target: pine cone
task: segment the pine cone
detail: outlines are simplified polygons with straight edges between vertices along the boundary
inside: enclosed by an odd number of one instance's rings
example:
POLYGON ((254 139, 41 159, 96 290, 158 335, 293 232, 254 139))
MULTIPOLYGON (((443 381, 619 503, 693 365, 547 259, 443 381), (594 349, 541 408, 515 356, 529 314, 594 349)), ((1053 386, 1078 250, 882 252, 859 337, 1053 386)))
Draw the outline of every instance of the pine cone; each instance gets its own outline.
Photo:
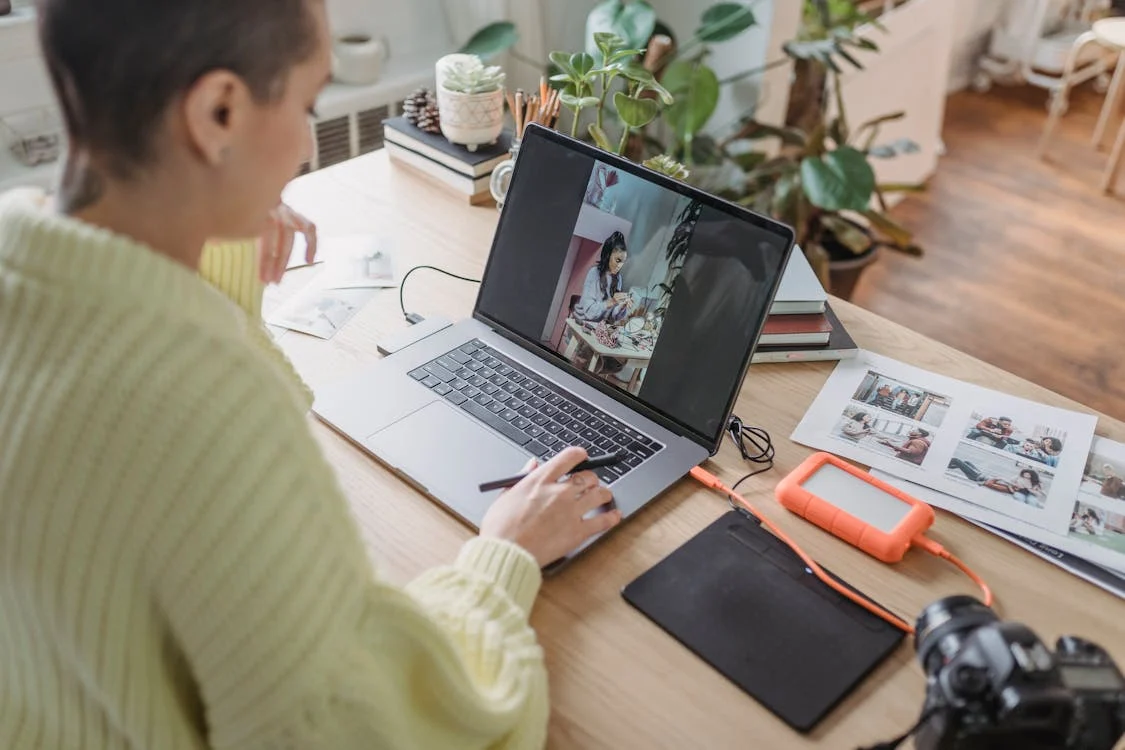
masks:
POLYGON ((411 93, 404 101, 402 106, 404 115, 408 122, 417 126, 419 117, 428 106, 435 104, 435 99, 433 93, 423 87, 411 93))
POLYGON ((420 129, 426 132, 437 134, 441 134, 439 109, 436 103, 430 103, 425 105, 417 115, 415 125, 420 129))

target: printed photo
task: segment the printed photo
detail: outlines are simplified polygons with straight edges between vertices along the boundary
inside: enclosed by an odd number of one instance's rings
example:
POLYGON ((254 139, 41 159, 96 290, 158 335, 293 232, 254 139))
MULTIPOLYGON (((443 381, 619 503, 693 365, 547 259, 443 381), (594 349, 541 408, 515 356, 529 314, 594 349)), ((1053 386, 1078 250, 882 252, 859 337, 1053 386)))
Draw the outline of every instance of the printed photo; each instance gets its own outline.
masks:
POLYGON ((902 417, 936 427, 940 427, 951 404, 951 399, 946 396, 930 392, 925 389, 903 383, 895 379, 871 370, 866 375, 853 396, 853 400, 884 411, 893 413, 902 417))
POLYGON ((974 442, 962 441, 958 446, 946 469, 946 476, 957 483, 980 488, 974 493, 968 493, 964 496, 966 500, 994 508, 1003 500, 1009 500, 1040 509, 1045 507, 1053 475, 1037 462, 1015 455, 990 450, 974 442))
POLYGON ((921 465, 927 456, 933 437, 932 431, 925 426, 888 414, 864 404, 852 404, 845 408, 841 419, 833 429, 833 436, 870 451, 916 465, 921 465))
POLYGON ((1064 448, 1067 432, 1039 425, 1026 432, 1013 418, 1003 415, 974 412, 963 436, 966 440, 1007 452, 1019 457, 1052 467, 1057 467, 1064 448))
POLYGON ((280 305, 266 320, 269 324, 329 340, 370 300, 376 290, 368 288, 342 289, 324 289, 317 283, 313 283, 280 305))
POLYGON ((1088 458, 1079 492, 1104 500, 1120 501, 1120 506, 1125 513, 1125 461, 1092 452, 1088 458))
POLYGON ((1113 551, 1125 554, 1125 513, 1116 512, 1080 501, 1075 504, 1070 522, 1068 534, 1071 538, 1093 543, 1113 551))
POLYGON ((703 205, 599 162, 593 168, 541 340, 579 368, 637 396, 656 347, 703 205))

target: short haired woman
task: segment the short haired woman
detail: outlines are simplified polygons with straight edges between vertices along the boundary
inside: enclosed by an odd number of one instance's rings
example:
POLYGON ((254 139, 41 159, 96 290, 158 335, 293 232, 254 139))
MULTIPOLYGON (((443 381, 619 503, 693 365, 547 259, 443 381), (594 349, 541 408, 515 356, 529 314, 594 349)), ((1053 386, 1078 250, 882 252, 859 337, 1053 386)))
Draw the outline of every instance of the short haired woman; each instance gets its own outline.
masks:
POLYGON ((543 655, 527 620, 544 566, 620 520, 616 512, 583 518, 611 498, 590 473, 570 474, 585 452, 570 448, 500 498, 455 562, 399 587, 374 576, 338 483, 307 428, 308 392, 256 320, 258 260, 248 244, 211 245, 205 262, 221 292, 198 273, 207 239, 256 236, 270 225, 259 274, 270 281, 283 272, 291 231, 302 223, 279 206, 281 191, 311 149, 307 117, 329 75, 330 43, 323 0, 181 0, 174 2, 39 0, 42 50, 63 109, 71 147, 55 207, 28 190, 0 196, 0 610, 0 747, 9 750, 40 748, 523 748, 543 745, 548 711, 543 655))

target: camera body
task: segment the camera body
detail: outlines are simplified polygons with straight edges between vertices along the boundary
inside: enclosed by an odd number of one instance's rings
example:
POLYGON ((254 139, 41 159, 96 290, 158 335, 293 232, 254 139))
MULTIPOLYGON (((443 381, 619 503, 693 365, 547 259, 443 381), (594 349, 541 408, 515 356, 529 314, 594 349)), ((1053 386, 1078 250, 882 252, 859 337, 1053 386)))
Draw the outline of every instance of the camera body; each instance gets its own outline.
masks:
POLYGON ((1016 747, 1022 750, 1111 750, 1125 733, 1125 679, 1107 651, 1092 643, 1070 636, 1059 638, 1053 654, 1026 625, 1001 622, 992 610, 971 596, 946 597, 928 607, 917 620, 915 650, 927 675, 927 691, 922 720, 915 733, 916 750, 996 750, 1016 747))

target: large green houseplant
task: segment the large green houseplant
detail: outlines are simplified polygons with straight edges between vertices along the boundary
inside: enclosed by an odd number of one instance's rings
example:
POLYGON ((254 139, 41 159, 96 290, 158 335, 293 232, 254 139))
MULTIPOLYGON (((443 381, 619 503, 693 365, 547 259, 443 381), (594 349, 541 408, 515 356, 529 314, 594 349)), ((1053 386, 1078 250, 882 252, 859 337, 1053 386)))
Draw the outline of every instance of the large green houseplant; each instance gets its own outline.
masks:
POLYGON ((824 284, 839 296, 849 298, 862 269, 875 260, 881 247, 919 256, 923 251, 914 243, 912 234, 888 216, 886 196, 890 193, 919 190, 919 185, 877 184, 872 160, 917 151, 917 145, 905 139, 883 144, 878 139, 881 126, 905 116, 904 112, 893 112, 853 127, 847 117, 839 78, 845 67, 863 68, 853 50, 878 51, 875 42, 859 33, 862 26, 879 24, 859 11, 852 0, 806 0, 803 23, 799 37, 784 46, 796 66, 786 124, 778 127, 746 117, 739 130, 722 144, 725 152, 746 169, 746 189, 739 201, 794 227, 798 241, 824 284), (746 146, 763 139, 777 139, 781 145, 773 152, 746 146))

